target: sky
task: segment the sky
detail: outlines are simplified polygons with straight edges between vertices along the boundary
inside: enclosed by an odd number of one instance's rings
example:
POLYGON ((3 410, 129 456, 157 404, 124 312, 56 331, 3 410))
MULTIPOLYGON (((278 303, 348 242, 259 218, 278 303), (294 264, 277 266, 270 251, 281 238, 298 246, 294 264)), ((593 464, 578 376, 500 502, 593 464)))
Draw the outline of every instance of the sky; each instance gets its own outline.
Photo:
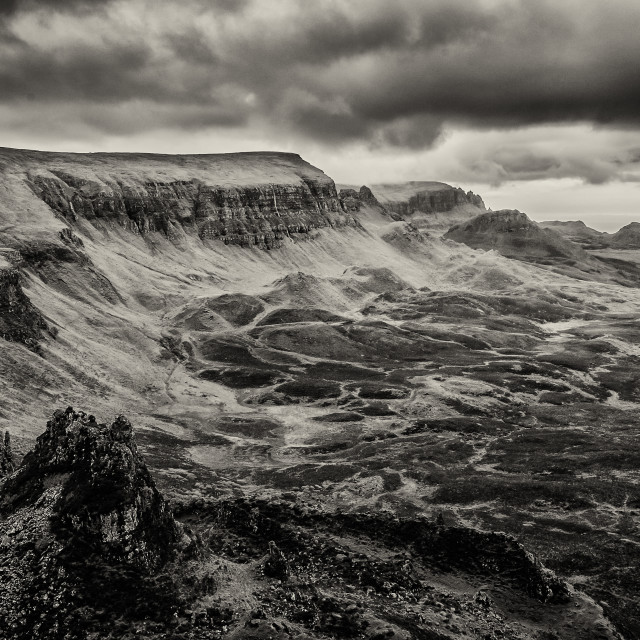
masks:
POLYGON ((118 151, 176 153, 215 153, 254 150, 294 151, 341 183, 358 184, 420 180, 440 180, 480 193, 491 208, 517 208, 537 219, 578 219, 607 232, 640 218, 640 4, 634 0, 258 0, 0 0, 0 146, 65 151, 118 151))

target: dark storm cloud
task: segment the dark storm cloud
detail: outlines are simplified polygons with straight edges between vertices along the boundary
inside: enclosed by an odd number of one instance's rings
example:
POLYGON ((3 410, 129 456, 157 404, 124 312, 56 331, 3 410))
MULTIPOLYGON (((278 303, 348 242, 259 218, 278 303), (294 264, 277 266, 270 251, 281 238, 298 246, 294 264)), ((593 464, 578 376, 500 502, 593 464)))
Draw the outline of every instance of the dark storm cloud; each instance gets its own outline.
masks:
MULTIPOLYGON (((258 126, 273 137, 307 138, 326 145, 359 142, 378 148, 387 146, 415 150, 431 147, 446 127, 514 129, 549 123, 591 122, 605 127, 636 129, 640 123, 640 38, 640 6, 634 1, 565 0, 561 3, 544 0, 347 0, 318 0, 312 3, 295 0, 181 0, 8 0, 0 3, 4 25, 0 30, 0 107, 56 108, 63 120, 65 100, 73 108, 68 111, 101 134, 127 128, 126 119, 143 129, 164 126, 176 128, 258 126), (143 104, 149 117, 138 117, 143 104)), ((577 158, 568 163, 553 149, 530 153, 514 149, 498 158, 498 148, 492 164, 506 175, 525 176, 581 171, 577 158)))
POLYGON ((0 3, 0 15, 6 14, 10 14, 16 11, 20 3, 20 0, 2 0, 0 3))
POLYGON ((20 11, 29 11, 41 8, 54 9, 58 11, 62 11, 71 10, 84 7, 96 7, 100 5, 105 5, 113 0, 0 0, 0 15, 10 15, 20 11))
POLYGON ((542 2, 534 8, 522 2, 497 7, 493 14, 469 9, 456 11, 451 6, 422 16, 419 33, 412 42, 379 55, 374 52, 366 60, 358 59, 333 65, 317 84, 326 104, 330 95, 339 96, 348 106, 353 118, 382 127, 401 118, 417 118, 416 135, 421 131, 421 118, 427 115, 444 121, 469 123, 482 126, 513 126, 552 122, 587 120, 600 123, 629 123, 636 125, 640 120, 640 78, 637 73, 640 57, 640 47, 634 34, 640 25, 640 10, 627 5, 607 5, 596 11, 594 3, 585 2, 583 7, 568 2, 570 9, 586 9, 586 17, 573 21, 570 12, 542 2), (433 26, 441 23, 447 26, 441 30, 433 26))

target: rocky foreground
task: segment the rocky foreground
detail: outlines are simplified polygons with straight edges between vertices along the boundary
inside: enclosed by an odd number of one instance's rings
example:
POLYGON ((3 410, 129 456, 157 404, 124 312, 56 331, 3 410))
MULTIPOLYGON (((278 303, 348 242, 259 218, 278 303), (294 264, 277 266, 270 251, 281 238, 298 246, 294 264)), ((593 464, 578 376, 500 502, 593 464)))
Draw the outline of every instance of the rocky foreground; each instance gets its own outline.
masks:
POLYGON ((7 640, 105 638, 402 638, 537 638, 616 638, 596 606, 547 570, 512 537, 461 527, 446 527, 443 522, 312 509, 288 493, 274 501, 239 499, 182 502, 174 505, 175 516, 158 491, 137 448, 131 424, 120 415, 111 425, 99 424, 94 417, 71 409, 57 410, 21 465, 0 482, 0 635, 7 640))

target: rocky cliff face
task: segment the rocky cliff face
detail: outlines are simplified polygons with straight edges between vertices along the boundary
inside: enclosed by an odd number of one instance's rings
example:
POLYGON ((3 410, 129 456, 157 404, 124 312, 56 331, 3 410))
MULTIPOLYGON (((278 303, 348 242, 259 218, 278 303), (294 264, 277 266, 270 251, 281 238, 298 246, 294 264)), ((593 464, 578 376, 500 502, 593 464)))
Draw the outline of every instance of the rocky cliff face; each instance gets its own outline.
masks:
POLYGON ((301 185, 285 185, 281 184, 226 188, 193 181, 159 183, 145 182, 134 187, 113 183, 101 184, 85 182, 65 173, 54 178, 33 177, 34 190, 51 208, 72 223, 82 218, 92 222, 113 222, 136 234, 160 232, 168 236, 176 235, 187 230, 194 230, 201 238, 220 239, 229 244, 274 246, 285 237, 297 233, 306 233, 316 228, 354 223, 344 215, 334 186, 310 181, 301 185))
POLYGON ((162 233, 172 238, 194 233, 203 239, 219 239, 229 244, 275 247, 284 237, 320 228, 356 224, 354 218, 345 212, 332 180, 294 154, 274 153, 250 153, 219 156, 165 156, 114 154, 61 154, 0 150, 0 164, 8 175, 20 177, 25 185, 58 215, 73 226, 87 223, 101 229, 116 225, 136 234, 162 233))
POLYGON ((394 211, 402 215, 411 215, 418 211, 425 213, 444 213, 453 209, 461 205, 469 204, 479 208, 484 209, 485 207, 481 197, 476 195, 472 191, 465 192, 459 189, 441 189, 437 191, 432 191, 417 193, 406 202, 399 202, 390 206, 394 211))
POLYGON ((25 294, 22 288, 19 271, 13 268, 0 270, 0 337, 8 341, 21 343, 31 349, 37 349, 39 341, 48 330, 48 326, 44 319, 25 294))
POLYGON ((355 189, 349 188, 341 189, 339 193, 339 198, 343 209, 348 212, 350 211, 357 212, 364 206, 375 207, 381 207, 380 203, 374 195, 369 187, 363 185, 357 192, 355 189))
POLYGON ((419 191, 405 200, 389 201, 386 205, 390 210, 404 217, 411 216, 417 212, 430 214, 435 213, 445 213, 453 210, 457 207, 468 205, 484 210, 486 208, 481 197, 470 191, 466 192, 459 188, 454 188, 444 184, 442 188, 419 191))

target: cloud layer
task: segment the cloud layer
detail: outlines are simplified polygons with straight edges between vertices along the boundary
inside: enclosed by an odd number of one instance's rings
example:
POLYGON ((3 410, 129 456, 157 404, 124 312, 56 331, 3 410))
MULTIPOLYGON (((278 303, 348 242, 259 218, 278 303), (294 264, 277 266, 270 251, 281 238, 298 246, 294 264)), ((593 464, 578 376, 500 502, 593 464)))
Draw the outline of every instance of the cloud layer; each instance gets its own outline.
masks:
POLYGON ((271 141, 272 146, 366 147, 372 153, 417 153, 446 143, 446 132, 466 130, 468 147, 458 146, 459 162, 493 182, 576 176, 595 183, 632 175, 640 154, 636 131, 640 129, 640 38, 640 4, 630 0, 562 0, 395 0, 316 0, 312 3, 295 0, 180 0, 1 0, 0 9, 0 131, 27 132, 49 145, 78 140, 94 141, 153 132, 170 137, 212 131, 271 141), (547 126, 573 127, 574 135, 538 137, 547 126), (475 132, 494 132, 481 149, 475 132), (593 131, 586 143, 576 133, 593 131))

